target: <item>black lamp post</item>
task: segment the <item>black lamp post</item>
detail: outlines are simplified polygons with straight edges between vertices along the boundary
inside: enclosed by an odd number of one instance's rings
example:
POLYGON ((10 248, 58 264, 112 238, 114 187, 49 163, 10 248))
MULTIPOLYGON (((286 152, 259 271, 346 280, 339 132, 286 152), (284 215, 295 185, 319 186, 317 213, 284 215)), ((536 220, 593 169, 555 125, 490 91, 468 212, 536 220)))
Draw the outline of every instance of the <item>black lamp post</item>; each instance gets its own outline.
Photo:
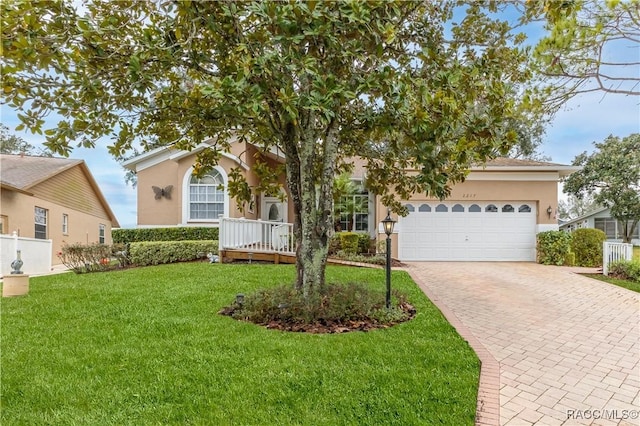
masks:
POLYGON ((387 235, 386 244, 386 308, 390 310, 391 304, 391 237, 395 223, 395 222, 390 216, 390 210, 388 210, 386 218, 382 222, 385 234, 387 235))

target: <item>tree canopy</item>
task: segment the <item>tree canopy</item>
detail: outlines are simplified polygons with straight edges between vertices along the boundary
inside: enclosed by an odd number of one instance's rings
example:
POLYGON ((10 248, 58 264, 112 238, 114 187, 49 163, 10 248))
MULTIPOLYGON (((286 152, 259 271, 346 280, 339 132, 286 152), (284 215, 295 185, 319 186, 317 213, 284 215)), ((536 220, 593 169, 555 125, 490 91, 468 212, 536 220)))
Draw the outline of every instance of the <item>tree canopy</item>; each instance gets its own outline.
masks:
POLYGON ((602 206, 610 208, 611 216, 622 224, 624 229, 624 241, 628 243, 640 218, 640 134, 633 134, 622 139, 614 136, 609 136, 601 143, 594 143, 596 150, 590 155, 585 152, 577 156, 574 160, 573 165, 582 166, 581 170, 572 174, 564 181, 564 192, 580 197, 586 194, 592 195, 595 202, 602 206))
MULTIPOLYGON (((286 182, 295 213, 294 221, 298 255, 298 286, 306 292, 323 283, 328 239, 333 231, 333 183, 336 175, 345 170, 344 160, 357 154, 367 161, 367 187, 396 212, 404 211, 400 202, 417 192, 439 197, 447 196, 451 184, 463 179, 470 165, 509 151, 517 138, 512 122, 526 123, 539 117, 541 102, 524 91, 532 76, 528 63, 529 51, 521 46, 526 36, 514 32, 509 24, 497 16, 497 3, 434 1, 381 1, 299 2, 247 1, 119 2, 87 1, 79 11, 73 2, 39 2, 5 1, 2 5, 2 58, 3 88, 7 102, 17 110, 24 127, 47 135, 47 146, 57 153, 68 154, 74 143, 91 148, 101 136, 112 135, 109 151, 119 159, 135 148, 146 150, 152 143, 190 149, 209 137, 216 141, 215 149, 200 152, 195 168, 198 174, 214 164, 233 136, 247 140, 264 150, 277 146, 286 156, 286 182), (43 129, 43 118, 53 110, 63 118, 54 129, 43 129)), ((234 173, 228 189, 236 199, 250 194, 241 173, 234 173)))
POLYGON ((554 100, 561 103, 575 94, 595 91, 636 96, 640 96, 640 76, 637 71, 640 66, 640 0, 574 0, 570 1, 542 0, 544 1, 526 1, 527 12, 524 18, 530 20, 544 17, 546 34, 536 47, 535 55, 542 73, 547 76, 550 83, 547 89, 554 100))
POLYGON ((44 150, 29 143, 22 138, 12 133, 6 125, 0 123, 0 153, 5 154, 22 154, 40 156, 52 156, 52 153, 47 150, 44 150))

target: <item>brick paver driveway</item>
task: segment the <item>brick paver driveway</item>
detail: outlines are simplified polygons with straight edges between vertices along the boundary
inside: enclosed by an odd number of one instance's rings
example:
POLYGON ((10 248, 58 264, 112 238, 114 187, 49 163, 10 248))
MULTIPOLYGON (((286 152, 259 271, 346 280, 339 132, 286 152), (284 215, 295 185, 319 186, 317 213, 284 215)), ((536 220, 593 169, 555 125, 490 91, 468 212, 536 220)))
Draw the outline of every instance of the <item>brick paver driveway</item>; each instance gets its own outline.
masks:
POLYGON ((406 269, 476 350, 483 362, 477 424, 524 425, 640 425, 640 294, 578 275, 565 268, 539 265, 532 263, 425 262, 408 264, 406 269))

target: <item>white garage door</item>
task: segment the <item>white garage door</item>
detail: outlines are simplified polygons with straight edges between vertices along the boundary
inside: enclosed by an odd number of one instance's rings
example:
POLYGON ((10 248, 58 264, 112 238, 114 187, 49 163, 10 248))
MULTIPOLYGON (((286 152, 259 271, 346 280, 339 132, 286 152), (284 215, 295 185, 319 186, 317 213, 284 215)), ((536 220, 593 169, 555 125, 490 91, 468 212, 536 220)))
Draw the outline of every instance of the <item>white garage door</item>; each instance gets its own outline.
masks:
POLYGON ((535 261, 536 217, 535 202, 454 202, 412 201, 405 204, 409 210, 408 216, 399 218, 399 259, 406 261, 435 260, 468 261, 535 261))

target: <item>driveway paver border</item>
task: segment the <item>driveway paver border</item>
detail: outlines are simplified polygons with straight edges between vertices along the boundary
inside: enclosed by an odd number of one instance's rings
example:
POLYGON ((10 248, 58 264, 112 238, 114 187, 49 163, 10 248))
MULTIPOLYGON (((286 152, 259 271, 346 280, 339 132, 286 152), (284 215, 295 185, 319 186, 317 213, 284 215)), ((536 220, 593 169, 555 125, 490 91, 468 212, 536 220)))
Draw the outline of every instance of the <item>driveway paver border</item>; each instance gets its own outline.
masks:
POLYGON ((476 337, 458 318, 435 293, 433 293, 426 283, 409 268, 403 268, 418 285, 425 294, 438 308, 447 320, 456 330, 461 337, 468 342, 480 360, 481 366, 477 400, 476 417, 475 424, 478 426, 500 426, 500 364, 476 337))

